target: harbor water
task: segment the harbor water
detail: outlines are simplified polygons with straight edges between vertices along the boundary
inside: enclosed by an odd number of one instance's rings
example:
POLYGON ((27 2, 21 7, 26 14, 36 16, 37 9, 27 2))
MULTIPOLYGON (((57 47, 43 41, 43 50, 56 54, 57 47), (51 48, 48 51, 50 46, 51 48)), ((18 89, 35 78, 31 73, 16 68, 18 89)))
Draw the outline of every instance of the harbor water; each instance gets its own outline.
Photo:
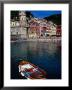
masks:
POLYGON ((46 42, 30 41, 25 41, 21 42, 11 42, 11 79, 24 79, 26 78, 21 78, 19 74, 18 67, 18 63, 23 60, 28 61, 33 64, 44 70, 47 74, 47 79, 61 79, 61 41, 54 41, 56 42, 52 41, 46 42))

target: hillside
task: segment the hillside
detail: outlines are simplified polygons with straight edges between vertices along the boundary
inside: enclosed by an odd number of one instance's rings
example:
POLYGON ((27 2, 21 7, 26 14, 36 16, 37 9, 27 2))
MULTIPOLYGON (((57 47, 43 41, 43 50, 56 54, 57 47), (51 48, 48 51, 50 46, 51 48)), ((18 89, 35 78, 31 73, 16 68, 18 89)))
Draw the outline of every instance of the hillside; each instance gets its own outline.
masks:
POLYGON ((61 14, 55 14, 48 17, 43 18, 47 20, 50 21, 51 21, 58 25, 61 25, 61 14))

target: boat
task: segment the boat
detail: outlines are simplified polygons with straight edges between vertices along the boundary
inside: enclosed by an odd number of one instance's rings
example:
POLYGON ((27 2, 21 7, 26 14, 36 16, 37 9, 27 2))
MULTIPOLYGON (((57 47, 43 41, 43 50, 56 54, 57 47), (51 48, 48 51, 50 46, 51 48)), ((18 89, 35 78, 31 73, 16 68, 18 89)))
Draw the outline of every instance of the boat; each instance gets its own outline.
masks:
POLYGON ((18 66, 20 75, 23 77, 25 77, 27 79, 46 79, 46 72, 42 69, 35 65, 27 61, 23 60, 24 61, 20 61, 18 66))

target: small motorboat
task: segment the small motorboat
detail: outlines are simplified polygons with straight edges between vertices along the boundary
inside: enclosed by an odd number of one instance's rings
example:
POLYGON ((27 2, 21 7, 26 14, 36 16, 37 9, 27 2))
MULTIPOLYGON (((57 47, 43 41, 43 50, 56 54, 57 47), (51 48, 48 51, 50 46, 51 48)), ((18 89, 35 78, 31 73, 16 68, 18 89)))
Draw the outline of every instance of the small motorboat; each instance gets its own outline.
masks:
POLYGON ((20 61, 18 66, 20 75, 23 77, 25 77, 27 79, 46 79, 46 72, 37 66, 27 61, 23 61, 25 60, 21 61, 20 61))

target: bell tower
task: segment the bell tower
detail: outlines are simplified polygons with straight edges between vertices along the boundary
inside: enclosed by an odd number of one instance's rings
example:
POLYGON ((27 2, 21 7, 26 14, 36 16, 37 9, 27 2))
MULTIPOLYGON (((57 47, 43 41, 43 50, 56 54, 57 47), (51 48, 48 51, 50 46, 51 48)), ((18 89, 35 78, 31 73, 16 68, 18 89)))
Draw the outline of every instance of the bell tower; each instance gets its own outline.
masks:
POLYGON ((19 13, 20 25, 20 29, 21 39, 27 38, 27 29, 26 25, 27 25, 26 15, 25 11, 20 11, 19 13))
POLYGON ((20 11, 19 13, 20 21, 20 26, 25 27, 27 22, 26 21, 26 13, 24 11, 20 11))

